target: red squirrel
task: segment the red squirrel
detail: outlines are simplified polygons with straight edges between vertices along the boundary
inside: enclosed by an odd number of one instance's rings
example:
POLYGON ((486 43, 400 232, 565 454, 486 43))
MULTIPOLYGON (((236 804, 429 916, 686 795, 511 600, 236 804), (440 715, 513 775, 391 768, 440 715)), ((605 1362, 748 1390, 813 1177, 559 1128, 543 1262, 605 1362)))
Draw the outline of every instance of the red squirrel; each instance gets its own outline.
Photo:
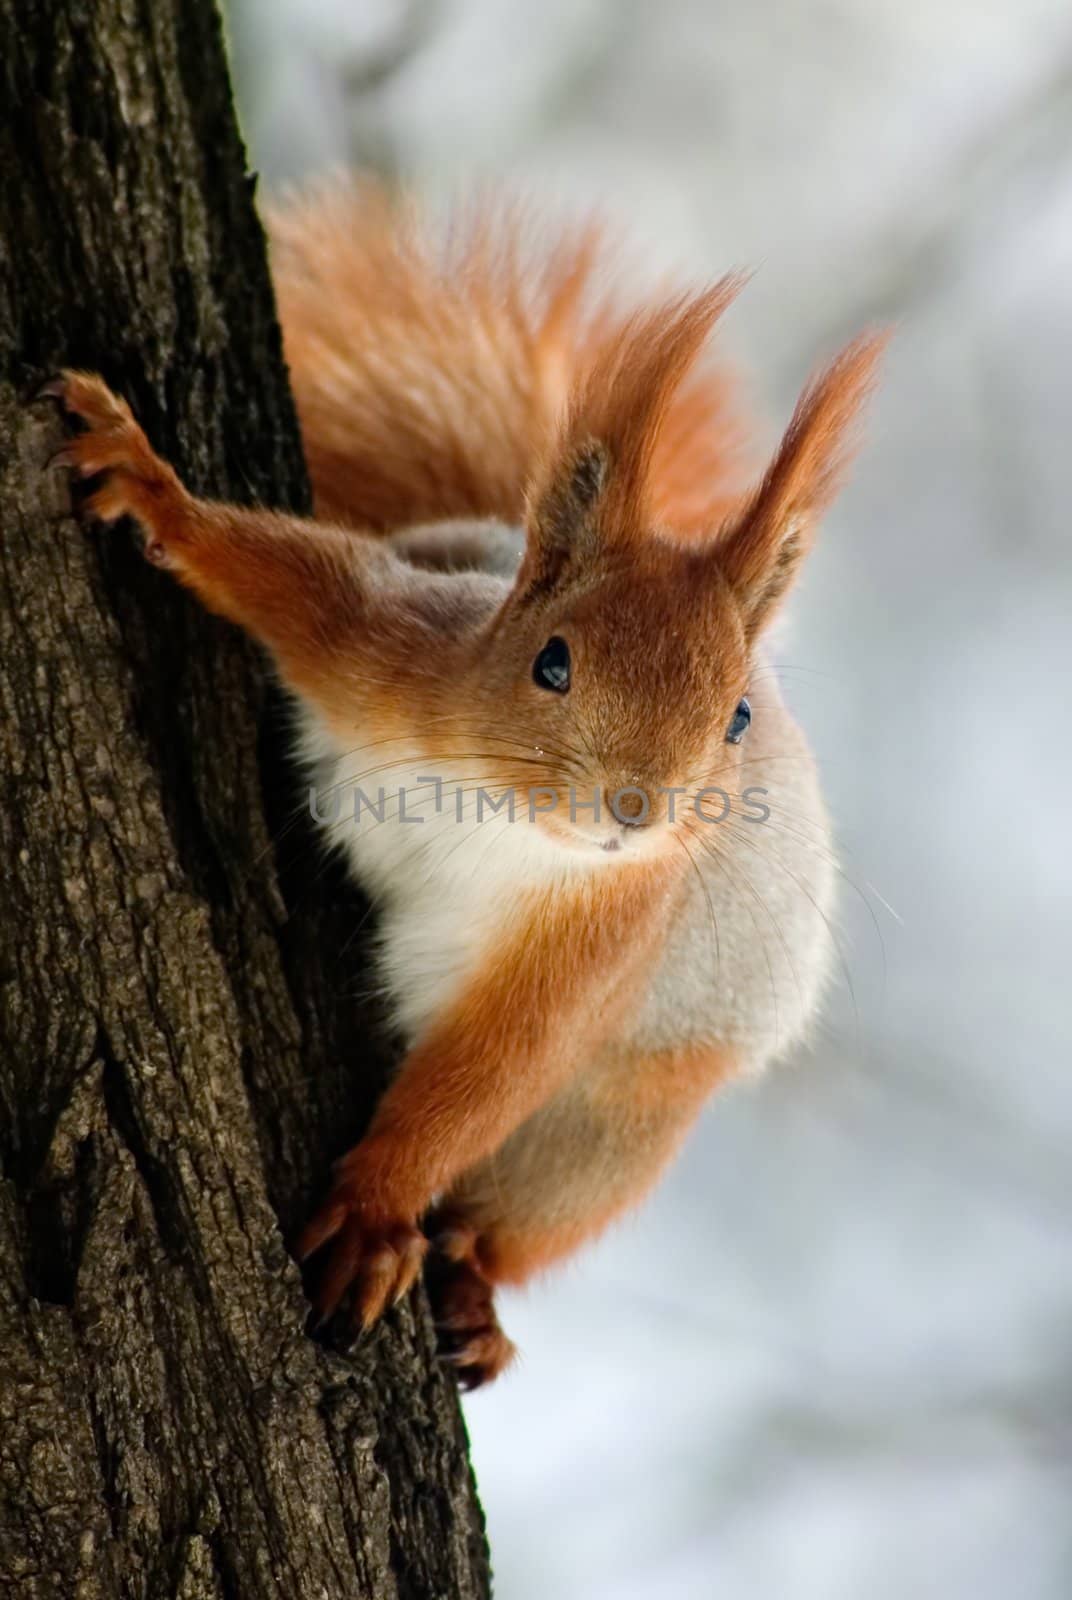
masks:
POLYGON ((766 473, 742 487, 734 461, 740 427, 727 380, 701 359, 710 331, 740 286, 738 278, 624 307, 597 287, 604 260, 594 228, 536 244, 519 216, 491 209, 439 232, 371 185, 353 182, 295 201, 271 222, 274 282, 318 515, 316 521, 197 499, 155 453, 126 404, 97 377, 69 370, 45 388, 85 425, 60 454, 75 474, 97 479, 86 509, 104 524, 129 515, 142 527, 147 556, 264 646, 299 707, 325 831, 379 907, 378 966, 406 1051, 362 1141, 339 1161, 330 1193, 305 1229, 298 1255, 327 1254, 317 1305, 326 1316, 352 1291, 354 1319, 367 1328, 415 1282, 431 1244, 433 1308, 444 1352, 468 1387, 497 1376, 514 1354, 494 1312, 495 1286, 521 1283, 594 1236, 652 1186, 715 1087, 760 1068, 799 1038, 816 1009, 829 963, 833 862, 814 762, 762 659, 761 642, 842 479, 860 404, 874 381, 882 337, 859 338, 808 384, 766 473))

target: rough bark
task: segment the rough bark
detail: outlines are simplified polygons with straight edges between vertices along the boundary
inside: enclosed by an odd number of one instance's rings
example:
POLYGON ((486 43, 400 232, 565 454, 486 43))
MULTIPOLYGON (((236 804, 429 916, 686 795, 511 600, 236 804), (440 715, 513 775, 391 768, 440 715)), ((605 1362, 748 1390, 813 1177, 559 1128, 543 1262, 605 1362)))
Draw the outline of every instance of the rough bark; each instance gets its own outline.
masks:
POLYGON ((64 475, 41 470, 63 430, 47 404, 26 405, 27 394, 60 363, 98 368, 131 399, 154 441, 201 492, 304 509, 308 494, 251 188, 233 115, 217 17, 210 0, 0 0, 0 1160, 0 1592, 20 1598, 321 1599, 487 1595, 487 1558, 455 1392, 438 1368, 421 1293, 347 1356, 307 1337, 301 1280, 283 1244, 326 1179, 330 1159, 358 1134, 382 1079, 386 1050, 361 991, 360 902, 316 856, 285 759, 279 701, 255 652, 233 631, 207 617, 139 557, 127 530, 87 533, 69 515, 64 475))

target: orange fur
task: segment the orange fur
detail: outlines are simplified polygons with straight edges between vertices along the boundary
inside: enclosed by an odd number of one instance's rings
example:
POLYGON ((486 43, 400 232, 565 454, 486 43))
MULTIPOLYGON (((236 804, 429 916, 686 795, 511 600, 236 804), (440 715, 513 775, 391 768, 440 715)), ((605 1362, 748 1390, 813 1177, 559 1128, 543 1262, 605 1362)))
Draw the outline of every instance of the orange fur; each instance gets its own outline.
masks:
POLYGON ((651 454, 651 502, 656 519, 684 534, 709 533, 737 503, 740 491, 741 414, 725 374, 709 368, 689 384, 679 381, 739 281, 729 278, 705 295, 673 298, 661 312, 620 306, 610 284, 610 249, 594 223, 572 233, 550 230, 520 206, 486 205, 440 234, 409 205, 368 180, 329 184, 269 215, 273 272, 287 354, 319 514, 380 530, 447 516, 491 516, 520 521, 526 488, 572 401, 574 423, 597 429, 608 423, 651 454), (613 385, 629 382, 634 398, 628 409, 618 406, 613 385))
POLYGON ((445 1197, 439 1227, 454 1225, 453 1257, 466 1260, 491 1284, 519 1284, 571 1254, 644 1197, 673 1158, 702 1105, 714 1089, 735 1076, 739 1066, 732 1051, 691 1047, 672 1051, 611 1053, 585 1095, 587 1113, 601 1128, 612 1129, 623 1150, 643 1155, 623 1169, 621 1184, 596 1181, 581 1168, 553 1197, 553 1206, 543 1214, 530 1204, 526 1216, 517 1205, 509 1216, 514 1186, 509 1145, 484 1166, 471 1168, 445 1197), (468 1222, 467 1235, 458 1226, 461 1218, 468 1222))
POLYGON ((658 938, 670 906, 665 890, 674 877, 673 866, 633 873, 612 883, 602 879, 532 897, 515 908, 508 940, 493 964, 463 989, 455 1005, 410 1051, 401 1074, 384 1095, 365 1140, 339 1163, 332 1196, 304 1234, 298 1252, 309 1255, 337 1236, 339 1240, 321 1291, 320 1307, 330 1313, 353 1278, 368 1236, 400 1222, 415 1224, 437 1194, 449 1189, 460 1175, 490 1153, 575 1070, 624 999, 624 987, 658 938))
MULTIPOLYGON (((740 278, 728 276, 706 291, 681 296, 613 327, 579 359, 577 375, 565 410, 549 441, 545 473, 537 475, 530 496, 530 519, 539 522, 543 500, 563 494, 559 481, 564 463, 568 472, 594 448, 607 481, 599 497, 600 535, 605 542, 643 539, 656 519, 653 504, 659 495, 659 445, 674 419, 673 409, 685 377, 698 359, 715 323, 740 287, 740 278)), ((667 480, 664 461, 663 503, 691 487, 685 479, 667 480)), ((707 532, 718 524, 710 501, 705 509, 707 532)))
POLYGON ((416 1279, 428 1248, 421 1218, 438 1201, 430 1228, 442 1259, 436 1306, 465 1382, 496 1375, 513 1354, 492 1310, 493 1284, 519 1281, 575 1248, 649 1188, 714 1086, 746 1063, 715 1034, 664 1048, 632 1045, 624 1032, 651 983, 690 880, 689 822, 674 823, 661 790, 741 778, 740 757, 724 737, 749 677, 752 642, 787 586, 843 470, 852 423, 874 374, 880 342, 859 341, 806 390, 770 471, 750 497, 741 494, 725 382, 701 366, 702 345, 738 281, 622 313, 594 288, 601 247, 594 229, 533 254, 522 217, 481 214, 435 257, 429 238, 376 188, 342 187, 275 220, 275 276, 318 509, 352 524, 347 528, 197 500, 153 452, 129 408, 96 377, 71 371, 50 388, 88 427, 61 455, 78 474, 99 478, 87 508, 104 521, 131 514, 145 532, 147 555, 270 649, 283 677, 341 746, 401 751, 502 787, 565 789, 581 776, 608 792, 628 784, 650 801, 649 849, 574 873, 568 852, 596 846, 559 818, 540 824, 563 857, 537 887, 521 873, 496 907, 495 939, 414 1039, 365 1139, 339 1165, 333 1190, 303 1235, 302 1254, 332 1246, 317 1302, 327 1314, 352 1285, 357 1316, 368 1325, 416 1279), (390 530, 461 515, 526 521, 526 555, 517 582, 420 574, 392 550, 390 530), (581 690, 567 701, 533 687, 533 661, 551 636, 569 634, 581 690))
POLYGON ((501 1284, 521 1284, 571 1254, 605 1229, 624 1209, 639 1202, 674 1155, 704 1099, 737 1070, 733 1057, 725 1052, 692 1049, 611 1061, 594 1088, 594 1102, 635 1151, 644 1151, 642 1175, 631 1169, 628 1181, 611 1190, 575 1174, 573 1181, 579 1191, 571 1196, 557 1190, 557 1206, 572 1205, 575 1213, 570 1221, 540 1216, 530 1205, 524 1223, 502 1217, 515 1201, 507 1143, 501 1160, 494 1157, 458 1180, 429 1221, 427 1230, 436 1255, 428 1282, 434 1315, 446 1355, 465 1387, 475 1388, 499 1376, 516 1357, 516 1349, 500 1327, 494 1309, 494 1289, 501 1284))
POLYGON ((746 626, 755 632, 788 588, 811 543, 819 514, 830 504, 842 483, 851 454, 852 431, 865 399, 876 382, 878 366, 888 338, 871 334, 854 341, 804 390, 778 453, 758 490, 724 534, 721 558, 724 572, 739 591, 750 594, 746 626))

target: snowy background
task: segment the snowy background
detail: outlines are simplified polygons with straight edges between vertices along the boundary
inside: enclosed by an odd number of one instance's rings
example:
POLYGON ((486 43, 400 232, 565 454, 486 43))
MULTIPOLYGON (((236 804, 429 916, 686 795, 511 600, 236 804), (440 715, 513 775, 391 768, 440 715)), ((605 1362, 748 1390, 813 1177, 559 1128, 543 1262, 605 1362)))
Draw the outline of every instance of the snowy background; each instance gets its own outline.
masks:
POLYGON ((830 518, 778 655, 786 688, 821 755, 845 858, 844 977, 812 1054, 714 1105, 655 1202, 562 1274, 504 1305, 525 1364, 467 1406, 502 1600, 1065 1600, 1072 1591, 1072 852, 1069 848, 1072 684, 1072 12, 1056 0, 572 0, 231 0, 231 45, 252 157, 270 184, 346 160, 404 174, 437 195, 494 174, 571 205, 595 201, 624 219, 652 260, 710 277, 743 262, 760 269, 726 327, 772 441, 812 363, 865 323, 893 319, 899 330, 852 485, 830 518))

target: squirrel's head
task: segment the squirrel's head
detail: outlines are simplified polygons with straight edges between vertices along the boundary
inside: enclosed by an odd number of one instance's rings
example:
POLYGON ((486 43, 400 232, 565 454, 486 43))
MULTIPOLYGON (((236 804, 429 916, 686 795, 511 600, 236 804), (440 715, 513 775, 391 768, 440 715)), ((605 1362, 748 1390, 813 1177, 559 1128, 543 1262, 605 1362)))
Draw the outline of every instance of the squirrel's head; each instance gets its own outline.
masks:
POLYGON ((745 785, 750 707, 745 697, 756 644, 797 575, 821 515, 840 483, 851 443, 852 426, 874 376, 883 339, 866 337, 851 345, 805 389, 784 438, 760 484, 701 538, 661 524, 653 509, 659 487, 652 465, 662 423, 677 390, 739 283, 729 278, 711 289, 635 319, 607 342, 572 400, 527 500, 525 556, 513 590, 482 646, 481 685, 487 712, 505 730, 513 750, 502 751, 513 782, 555 794, 534 820, 562 843, 577 849, 642 853, 671 848, 675 826, 689 827, 699 790, 718 789, 736 800, 745 785))

